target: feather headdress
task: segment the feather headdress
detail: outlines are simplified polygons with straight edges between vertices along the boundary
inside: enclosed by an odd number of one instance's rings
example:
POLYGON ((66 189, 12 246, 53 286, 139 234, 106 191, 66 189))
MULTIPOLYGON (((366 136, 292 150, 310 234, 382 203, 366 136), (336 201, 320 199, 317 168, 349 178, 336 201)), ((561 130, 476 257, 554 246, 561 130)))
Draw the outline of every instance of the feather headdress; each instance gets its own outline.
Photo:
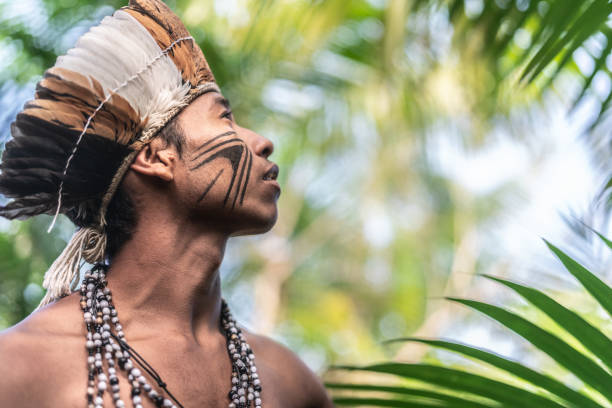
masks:
POLYGON ((43 285, 47 290, 41 306, 70 293, 72 283, 75 288, 81 259, 94 263, 104 260, 106 240, 104 232, 106 209, 134 157, 173 117, 198 96, 208 90, 218 89, 211 71, 202 52, 178 17, 160 0, 130 0, 129 5, 116 11, 80 38, 74 48, 58 58, 55 65, 47 71, 37 86, 34 100, 27 102, 11 127, 12 140, 7 143, 0 167, 0 193, 14 200, 0 208, 0 215, 10 219, 25 218, 40 214, 55 215, 50 229, 59 213, 67 213, 81 227, 74 235, 66 248, 46 273, 43 285))

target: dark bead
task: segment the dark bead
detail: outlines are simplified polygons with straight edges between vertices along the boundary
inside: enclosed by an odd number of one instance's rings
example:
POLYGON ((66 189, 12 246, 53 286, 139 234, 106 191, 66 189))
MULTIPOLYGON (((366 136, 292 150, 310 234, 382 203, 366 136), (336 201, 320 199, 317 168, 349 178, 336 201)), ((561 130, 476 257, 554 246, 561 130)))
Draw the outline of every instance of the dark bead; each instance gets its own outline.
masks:
POLYGON ((116 377, 114 377, 110 379, 110 384, 113 385, 117 385, 119 382, 118 378, 116 377))
POLYGON ((161 407, 163 406, 163 402, 164 400, 162 396, 158 395, 154 396, 156 397, 153 397, 154 402, 157 407, 161 407))
POLYGON ((122 370, 126 369, 123 367, 125 367, 126 359, 124 358, 119 358, 118 361, 119 366, 122 370))
POLYGON ((262 388, 261 385, 254 385, 253 387, 255 391, 261 392, 262 388))
POLYGON ((137 396, 135 395, 140 395, 141 393, 141 392, 140 388, 133 388, 131 392, 132 397, 137 396))

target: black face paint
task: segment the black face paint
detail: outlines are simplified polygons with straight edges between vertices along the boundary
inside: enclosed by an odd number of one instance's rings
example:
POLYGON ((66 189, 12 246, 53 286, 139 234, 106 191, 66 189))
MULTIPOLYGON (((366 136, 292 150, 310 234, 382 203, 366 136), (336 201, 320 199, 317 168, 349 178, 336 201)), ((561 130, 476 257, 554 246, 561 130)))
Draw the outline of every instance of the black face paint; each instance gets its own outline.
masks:
MULTIPOLYGON (((230 131, 216 136, 197 148, 196 152, 201 151, 192 158, 190 162, 198 162, 189 170, 194 171, 208 164, 218 158, 225 158, 229 160, 231 165, 232 171, 231 181, 224 200, 224 206, 226 206, 236 182, 234 195, 231 206, 232 210, 235 207, 237 200, 242 206, 250 175, 252 164, 252 154, 243 140, 235 137, 225 140, 217 141, 227 136, 235 136, 236 132, 230 131)), ((223 172, 223 168, 214 178, 205 189, 198 200, 199 203, 207 194, 223 172)))
POLYGON ((212 187, 216 182, 220 175, 223 173, 224 169, 221 169, 219 172, 207 187, 201 195, 197 202, 199 202, 203 200, 212 187))

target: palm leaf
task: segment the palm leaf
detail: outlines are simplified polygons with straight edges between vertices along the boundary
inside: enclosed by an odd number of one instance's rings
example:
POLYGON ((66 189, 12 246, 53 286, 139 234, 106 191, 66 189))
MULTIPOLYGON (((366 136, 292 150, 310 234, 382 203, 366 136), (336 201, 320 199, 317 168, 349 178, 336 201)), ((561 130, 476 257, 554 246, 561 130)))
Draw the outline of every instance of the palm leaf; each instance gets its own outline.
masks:
POLYGON ((502 284, 512 289, 556 322, 560 324, 562 328, 571 334, 596 356, 604 362, 608 368, 612 368, 612 341, 598 329, 589 323, 578 314, 566 308, 547 295, 535 289, 515 283, 499 278, 487 275, 482 276, 502 284))
POLYGON ((582 285, 599 303, 607 312, 612 317, 612 289, 601 280, 589 271, 558 248, 549 242, 544 240, 546 244, 557 257, 559 258, 566 268, 582 285))
MULTIPOLYGON (((602 53, 593 57, 595 61, 594 71, 584 75, 583 87, 573 102, 574 108, 582 101, 592 87, 594 78, 600 73, 611 74, 605 63, 612 49, 610 38, 610 26, 612 11, 612 2, 608 0, 556 0, 530 1, 527 6, 519 9, 516 1, 508 2, 485 1, 482 12, 475 18, 467 19, 464 12, 466 0, 448 0, 444 2, 449 10, 449 17, 457 29, 455 39, 461 43, 471 43, 475 33, 482 32, 481 53, 490 58, 493 70, 500 79, 507 77, 509 72, 498 72, 500 58, 506 55, 513 55, 516 51, 512 42, 519 29, 525 30, 531 34, 531 43, 518 57, 513 57, 512 70, 520 71, 520 80, 525 83, 532 83, 543 75, 547 67, 556 65, 553 71, 544 82, 537 87, 541 91, 548 89, 561 72, 568 67, 575 51, 585 45, 587 41, 596 35, 603 35, 607 40, 602 53), (548 10, 543 13, 542 6, 548 10)), ((609 108, 612 91, 608 91, 592 128, 599 124, 609 108)))
POLYGON ((431 365, 421 364, 384 363, 362 367, 354 367, 350 366, 338 367, 348 370, 356 370, 380 373, 391 374, 401 377, 424 382, 434 385, 450 389, 456 392, 469 393, 499 402, 503 405, 511 406, 552 407, 558 408, 563 406, 556 402, 543 396, 534 393, 493 379, 459 370, 431 365))
POLYGON ((492 318, 527 340, 536 347, 547 354, 557 362, 573 373, 579 378, 597 390, 610 401, 612 401, 612 378, 602 367, 555 335, 543 329, 520 316, 507 311, 500 307, 477 301, 454 298, 447 299, 463 304, 492 318))
MULTIPOLYGON (((348 391, 379 392, 403 395, 407 395, 413 397, 423 398, 436 403, 445 403, 444 406, 451 407, 488 408, 493 406, 472 400, 433 391, 415 388, 406 387, 362 384, 326 383, 326 388, 348 391)), ((335 399, 336 403, 342 402, 342 405, 350 405, 347 398, 342 397, 335 399)), ((397 399, 397 396, 392 397, 397 399)))
POLYGON ((521 364, 505 358, 488 351, 457 343, 439 340, 433 340, 414 338, 400 338, 389 341, 392 342, 417 342, 459 353, 472 358, 482 361, 516 376, 517 377, 543 389, 563 399, 577 407, 590 408, 602 408, 602 406, 593 401, 584 395, 568 387, 561 382, 549 376, 540 373, 521 364))

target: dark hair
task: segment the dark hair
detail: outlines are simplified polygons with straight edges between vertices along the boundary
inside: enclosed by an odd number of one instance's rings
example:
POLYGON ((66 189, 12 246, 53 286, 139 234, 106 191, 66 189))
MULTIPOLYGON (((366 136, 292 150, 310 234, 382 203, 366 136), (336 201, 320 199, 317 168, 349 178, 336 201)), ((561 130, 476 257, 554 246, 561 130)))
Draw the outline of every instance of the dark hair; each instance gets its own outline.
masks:
MULTIPOLYGON (((136 212, 133 202, 122 183, 117 190, 109 204, 106 215, 107 223, 106 227, 107 241, 106 254, 111 260, 118 251, 131 237, 136 226, 137 221, 136 212)), ((178 153, 179 157, 182 157, 183 148, 185 140, 185 136, 175 116, 159 133, 157 137, 161 138, 167 146, 171 145, 175 147, 178 153)))

